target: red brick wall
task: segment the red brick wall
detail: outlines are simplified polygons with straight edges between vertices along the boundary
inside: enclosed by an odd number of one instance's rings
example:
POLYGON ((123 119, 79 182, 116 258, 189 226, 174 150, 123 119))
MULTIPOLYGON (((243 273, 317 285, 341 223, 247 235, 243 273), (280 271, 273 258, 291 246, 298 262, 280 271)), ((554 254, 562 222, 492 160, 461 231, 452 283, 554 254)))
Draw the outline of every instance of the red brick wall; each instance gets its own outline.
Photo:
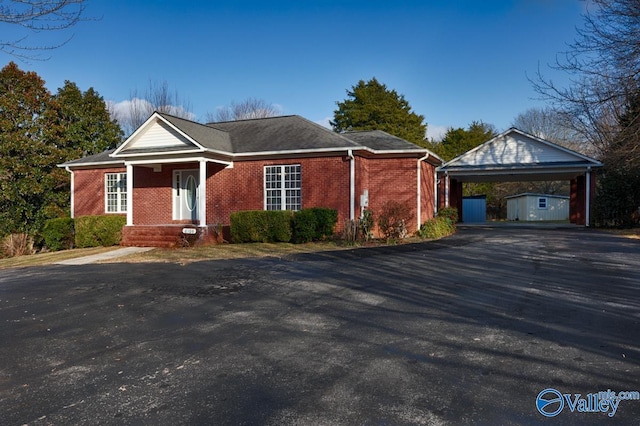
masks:
POLYGON ((161 171, 155 172, 151 167, 134 166, 133 171, 134 178, 133 201, 133 225, 174 224, 172 217, 173 200, 172 197, 173 171, 176 169, 198 169, 198 163, 185 163, 177 165, 162 165, 161 171))
POLYGON ((228 224, 230 214, 235 211, 248 210, 264 210, 264 167, 270 165, 288 165, 301 164, 302 191, 302 208, 319 207, 335 208, 338 212, 338 224, 341 225, 349 217, 349 162, 344 160, 343 156, 329 157, 260 161, 236 161, 232 168, 221 170, 210 177, 207 182, 207 222, 211 224, 219 223, 228 224))
POLYGON ((435 167, 428 163, 423 161, 421 164, 421 217, 419 223, 421 224, 425 222, 425 221, 434 217, 434 196, 435 198, 434 187, 435 183, 434 181, 435 167))
MULTIPOLYGON (((222 165, 207 163, 207 223, 228 225, 230 213, 242 210, 262 210, 264 206, 264 167, 270 165, 285 165, 300 164, 302 177, 302 207, 328 207, 338 210, 338 221, 337 232, 341 231, 345 222, 349 219, 350 163, 345 156, 262 161, 236 161, 231 169, 222 165)), ((398 159, 370 159, 356 156, 355 212, 356 218, 361 214, 360 197, 365 189, 369 189, 369 207, 376 216, 384 204, 389 198, 404 203, 413 211, 413 220, 406 225, 411 233, 417 228, 417 201, 416 197, 417 167, 416 158, 398 159)), ((133 225, 149 225, 178 223, 172 219, 172 195, 173 171, 177 169, 198 169, 198 163, 163 165, 160 172, 154 172, 151 167, 134 166, 133 213, 133 225)), ((126 172, 126 168, 111 168, 109 169, 81 170, 75 171, 75 215, 104 214, 104 173, 126 172)), ((421 174, 422 212, 421 222, 433 216, 433 166, 423 162, 421 174)))
POLYGON ((417 159, 413 158, 404 158, 402 159, 368 159, 369 177, 369 208, 372 212, 376 221, 381 210, 385 202, 389 200, 395 200, 408 206, 412 213, 412 218, 407 224, 407 230, 411 233, 417 229, 417 159))
POLYGON ((105 215, 105 174, 110 173, 122 173, 126 172, 126 168, 122 167, 120 168, 108 168, 85 170, 74 170, 74 217, 89 215, 105 215))

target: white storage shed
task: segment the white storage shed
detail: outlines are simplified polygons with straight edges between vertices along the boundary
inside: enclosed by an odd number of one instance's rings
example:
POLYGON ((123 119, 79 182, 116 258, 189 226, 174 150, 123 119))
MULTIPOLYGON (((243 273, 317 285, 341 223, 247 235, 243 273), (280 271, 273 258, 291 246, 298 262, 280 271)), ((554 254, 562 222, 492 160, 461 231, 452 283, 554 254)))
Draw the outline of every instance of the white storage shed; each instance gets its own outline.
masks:
POLYGON ((507 197, 507 220, 530 221, 560 221, 569 219, 569 197, 556 195, 528 193, 523 193, 507 197))

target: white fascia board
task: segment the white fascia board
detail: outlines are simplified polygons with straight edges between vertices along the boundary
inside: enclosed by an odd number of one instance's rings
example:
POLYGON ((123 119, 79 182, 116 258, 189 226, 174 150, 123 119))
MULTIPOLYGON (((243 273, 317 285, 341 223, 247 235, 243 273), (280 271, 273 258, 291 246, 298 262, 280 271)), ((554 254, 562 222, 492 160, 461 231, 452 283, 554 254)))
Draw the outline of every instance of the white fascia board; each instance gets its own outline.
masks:
POLYGON ((180 157, 182 158, 162 159, 160 162, 156 159, 127 160, 123 163, 126 165, 147 165, 154 164, 185 163, 200 162, 200 161, 216 163, 221 164, 228 166, 232 166, 234 162, 230 161, 219 160, 203 157, 180 157))
MULTIPOLYGON (((519 175, 554 174, 583 173, 586 171, 586 167, 567 168, 537 168, 533 169, 509 168, 495 169, 473 170, 448 169, 444 170, 451 177, 477 176, 506 175, 511 175, 515 174, 519 175)), ((442 172, 442 170, 438 170, 438 172, 442 172)))
MULTIPOLYGON (((371 153, 380 155, 391 154, 420 154, 423 156, 428 153, 430 157, 434 157, 442 160, 438 156, 426 149, 406 150, 377 150, 364 146, 357 146, 353 147, 320 148, 309 149, 289 150, 251 152, 239 153, 233 154, 233 157, 247 157, 268 156, 272 156, 294 154, 302 154, 325 153, 333 152, 340 153, 347 151, 366 151, 371 153)), ((229 155, 229 153, 224 153, 220 153, 229 155)), ((209 152, 213 152, 210 149, 209 152)))
POLYGON ((172 151, 155 151, 157 152, 151 151, 147 152, 127 153, 118 156, 119 159, 125 160, 129 158, 159 156, 176 155, 197 154, 201 154, 207 150, 201 149, 196 149, 194 150, 172 151))
POLYGON ((334 152, 338 153, 350 150, 366 150, 366 147, 356 146, 358 147, 347 147, 329 148, 311 149, 289 150, 267 151, 251 152, 241 153, 237 153, 233 154, 233 157, 246 157, 269 156, 285 155, 294 154, 302 154, 323 153, 334 152))
POLYGON ((88 167, 93 168, 97 166, 107 167, 112 166, 120 166, 124 167, 124 160, 114 160, 112 161, 95 162, 91 162, 72 164, 63 163, 61 164, 57 164, 56 167, 73 169, 84 168, 88 167))

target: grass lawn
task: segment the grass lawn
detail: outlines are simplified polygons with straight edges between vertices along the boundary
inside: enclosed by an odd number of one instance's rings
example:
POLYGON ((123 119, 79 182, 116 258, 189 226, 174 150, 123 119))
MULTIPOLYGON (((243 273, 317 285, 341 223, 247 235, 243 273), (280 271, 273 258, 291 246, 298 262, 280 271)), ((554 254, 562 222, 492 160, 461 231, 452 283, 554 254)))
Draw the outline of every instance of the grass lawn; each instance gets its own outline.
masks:
POLYGON ((112 247, 101 247, 67 250, 20 256, 9 258, 0 259, 0 269, 48 265, 64 260, 103 253, 115 250, 121 248, 117 246, 112 247))

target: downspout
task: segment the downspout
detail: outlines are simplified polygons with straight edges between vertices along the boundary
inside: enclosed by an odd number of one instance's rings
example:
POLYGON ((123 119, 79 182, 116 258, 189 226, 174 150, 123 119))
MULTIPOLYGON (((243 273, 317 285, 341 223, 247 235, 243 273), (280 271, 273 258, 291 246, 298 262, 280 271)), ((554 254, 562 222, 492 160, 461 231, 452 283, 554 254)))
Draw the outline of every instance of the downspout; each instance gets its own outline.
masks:
POLYGON ((70 216, 73 220, 74 216, 74 189, 75 191, 74 184, 74 172, 67 166, 65 166, 65 170, 70 173, 70 216))
POLYGON ((355 158, 351 149, 347 150, 347 154, 350 160, 350 220, 355 220, 355 158))
POLYGON ((438 211, 438 205, 439 187, 438 189, 439 182, 438 177, 438 173, 436 169, 434 169, 434 199, 433 197, 434 203, 434 217, 437 215, 438 211))
POLYGON ((421 167, 422 162, 429 158, 429 152, 426 155, 417 160, 417 166, 417 231, 421 230, 420 229, 421 223, 421 167))

